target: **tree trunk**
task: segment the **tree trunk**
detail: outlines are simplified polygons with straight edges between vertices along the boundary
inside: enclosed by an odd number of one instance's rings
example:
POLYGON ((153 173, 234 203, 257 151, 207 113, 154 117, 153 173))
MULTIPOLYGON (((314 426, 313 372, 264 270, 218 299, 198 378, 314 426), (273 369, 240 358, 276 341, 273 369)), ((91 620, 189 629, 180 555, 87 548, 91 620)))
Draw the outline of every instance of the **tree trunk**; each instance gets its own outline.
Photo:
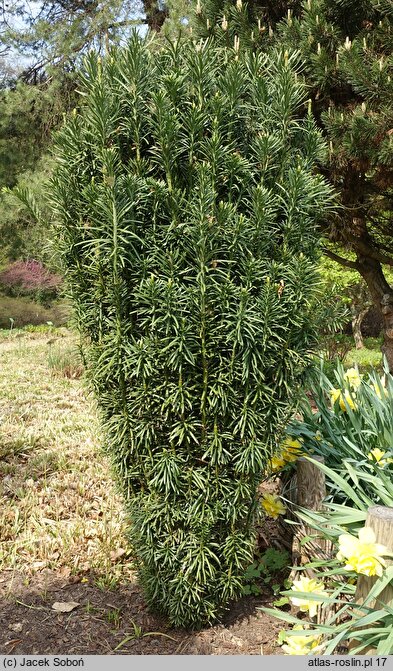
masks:
POLYGON ((383 318, 383 344, 381 349, 387 360, 390 372, 393 373, 393 292, 384 275, 381 263, 374 255, 378 250, 378 245, 373 239, 367 225, 367 212, 364 206, 367 191, 365 172, 360 172, 356 165, 350 164, 345 174, 342 189, 342 202, 346 209, 346 220, 344 224, 344 239, 356 254, 356 267, 366 283, 370 293, 373 303, 383 318))
POLYGON ((383 344, 381 349, 387 360, 389 371, 393 374, 393 292, 384 275, 380 262, 368 257, 358 256, 359 271, 368 286, 373 303, 382 314, 383 322, 383 344))
POLYGON ((358 311, 352 302, 351 310, 352 314, 352 331, 355 343, 355 346, 357 350, 364 348, 363 335, 362 337, 361 326, 363 319, 367 313, 368 309, 369 308, 358 311))

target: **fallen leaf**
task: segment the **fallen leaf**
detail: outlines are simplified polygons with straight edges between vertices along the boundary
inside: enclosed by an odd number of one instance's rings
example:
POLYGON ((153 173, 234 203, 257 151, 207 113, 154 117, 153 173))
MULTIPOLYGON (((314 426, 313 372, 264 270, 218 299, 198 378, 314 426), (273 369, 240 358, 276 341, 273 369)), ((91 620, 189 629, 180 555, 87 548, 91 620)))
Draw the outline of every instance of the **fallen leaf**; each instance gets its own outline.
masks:
POLYGON ((62 567, 59 571, 59 575, 62 577, 69 577, 71 573, 71 568, 66 566, 64 567, 62 567))
POLYGON ((72 611, 77 608, 80 604, 76 602, 70 601, 72 602, 57 602, 53 603, 52 608, 54 610, 61 613, 67 613, 72 611))
POLYGON ((112 562, 116 561, 118 559, 123 556, 126 552, 127 551, 121 548, 117 548, 119 549, 110 552, 110 558, 112 562))
POLYGON ((15 632, 20 633, 21 632, 23 628, 23 624, 20 622, 16 622, 18 623, 11 624, 7 627, 11 630, 15 632))

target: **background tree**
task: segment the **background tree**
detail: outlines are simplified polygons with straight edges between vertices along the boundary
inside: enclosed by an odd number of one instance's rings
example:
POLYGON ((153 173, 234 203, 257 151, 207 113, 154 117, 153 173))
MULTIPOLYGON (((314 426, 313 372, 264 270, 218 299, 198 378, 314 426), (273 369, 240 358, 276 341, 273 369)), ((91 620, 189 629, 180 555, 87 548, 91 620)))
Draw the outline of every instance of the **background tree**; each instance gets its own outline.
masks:
MULTIPOLYGON (((119 0, 101 3, 94 0, 57 0, 30 4, 24 0, 3 4, 0 26, 0 234, 2 242, 0 253, 0 266, 16 258, 35 258, 48 262, 48 239, 50 232, 43 217, 37 222, 31 212, 8 193, 1 192, 2 187, 13 188, 17 183, 22 189, 28 179, 32 188, 32 195, 37 197, 44 189, 44 181, 49 178, 48 167, 52 164, 47 155, 50 148, 52 133, 75 105, 76 69, 83 55, 91 48, 104 54, 111 45, 125 39, 135 24, 159 30, 168 13, 162 3, 149 1, 144 4, 136 0, 119 0)), ((176 11, 172 23, 176 24, 176 11)))
POLYGON ((24 0, 15 0, 14 2, 3 6, 2 30, 0 36, 0 44, 6 50, 23 57, 26 66, 23 77, 27 81, 36 83, 52 73, 54 69, 73 70, 86 52, 91 48, 102 54, 109 50, 110 45, 117 44, 127 39, 133 27, 137 26, 141 28, 145 25, 150 30, 159 31, 168 15, 167 6, 159 0, 105 0, 101 3, 97 0, 44 0, 39 3, 30 4, 24 0))
POLYGON ((339 0, 308 0, 304 2, 263 3, 256 0, 248 3, 241 1, 221 3, 215 0, 201 1, 196 4, 196 28, 202 38, 213 34, 220 44, 231 44, 237 35, 243 45, 265 50, 270 42, 277 42, 291 50, 299 50, 304 61, 304 75, 311 94, 313 112, 329 143, 329 159, 322 170, 338 191, 342 207, 335 218, 325 221, 326 253, 335 261, 358 272, 366 283, 374 304, 383 315, 384 333, 384 351, 393 370, 393 295, 382 266, 393 266, 393 240, 390 222, 392 217, 393 133, 393 6, 389 0, 368 0, 343 2, 339 0))

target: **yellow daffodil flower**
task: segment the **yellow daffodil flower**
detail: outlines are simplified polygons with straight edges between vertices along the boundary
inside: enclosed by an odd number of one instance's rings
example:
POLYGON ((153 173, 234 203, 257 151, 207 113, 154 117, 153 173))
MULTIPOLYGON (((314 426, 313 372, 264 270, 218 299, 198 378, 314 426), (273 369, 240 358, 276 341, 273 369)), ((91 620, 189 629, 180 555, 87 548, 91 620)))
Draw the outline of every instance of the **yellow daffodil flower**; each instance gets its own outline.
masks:
POLYGON ((376 462, 379 466, 383 467, 389 463, 393 462, 393 458, 384 458, 386 454, 386 452, 378 448, 374 448, 374 449, 370 451, 367 455, 369 459, 376 462))
MULTIPOLYGON (((298 636, 286 636, 286 644, 282 645, 283 652, 287 655, 306 655, 318 653, 318 647, 321 639, 319 635, 307 634, 303 635, 299 634, 298 636)), ((304 632, 305 631, 302 626, 296 626, 292 629, 304 632)))
POLYGON ((347 411, 347 405, 353 410, 355 410, 357 406, 349 390, 345 390, 343 393, 341 389, 331 389, 330 393, 332 405, 333 407, 338 399, 339 405, 344 412, 347 411))
POLYGON ((349 384, 355 390, 359 388, 361 384, 362 380, 362 378, 356 368, 352 367, 347 370, 344 374, 344 378, 349 384))
POLYGON ((331 389, 329 393, 330 393, 331 400, 332 406, 333 404, 333 407, 337 400, 341 398, 342 393, 340 389, 334 388, 335 389, 331 389))
MULTIPOLYGON (((328 596, 328 592, 324 591, 324 584, 320 581, 304 576, 297 580, 293 581, 292 591, 296 592, 304 592, 317 595, 328 596)), ((308 612, 310 617, 316 616, 319 604, 323 603, 323 598, 320 600, 308 599, 304 597, 289 597, 292 604, 299 607, 301 611, 308 612)))
POLYGON ((336 558, 340 560, 346 560, 345 568, 367 576, 382 575, 386 563, 382 556, 388 553, 386 546, 375 543, 376 538, 372 528, 366 527, 359 530, 358 538, 348 534, 339 535, 339 551, 336 558))
POLYGON ((285 514, 286 510, 280 499, 277 495, 273 494, 265 494, 261 500, 261 504, 267 515, 274 519, 276 519, 281 515, 285 514))
MULTIPOLYGON (((379 399, 382 399, 381 387, 380 386, 378 383, 373 383, 372 386, 376 394, 379 399)), ((382 388, 385 396, 388 394, 387 390, 386 390, 382 380, 381 379, 382 388)))
POLYGON ((268 473, 273 473, 281 471, 285 465, 285 461, 282 456, 283 455, 277 455, 272 457, 269 463, 268 469, 268 473))
POLYGON ((282 458, 287 462, 294 462, 302 454, 301 449, 302 451, 302 445, 300 441, 290 436, 288 436, 285 440, 282 445, 282 458))

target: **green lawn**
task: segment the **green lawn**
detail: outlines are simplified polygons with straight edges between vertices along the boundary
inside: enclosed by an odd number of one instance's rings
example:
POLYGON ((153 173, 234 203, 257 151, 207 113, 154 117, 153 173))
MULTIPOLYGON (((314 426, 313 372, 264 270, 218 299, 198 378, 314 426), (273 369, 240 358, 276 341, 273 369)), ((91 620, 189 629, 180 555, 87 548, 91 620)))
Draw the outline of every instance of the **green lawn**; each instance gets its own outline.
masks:
POLYGON ((124 513, 110 476, 110 466, 99 448, 100 440, 95 406, 85 390, 80 364, 75 353, 76 337, 63 329, 52 333, 4 332, 0 333, 0 568, 21 570, 28 574, 44 568, 75 572, 92 569, 109 583, 119 578, 127 569, 123 551, 126 547, 124 513))

